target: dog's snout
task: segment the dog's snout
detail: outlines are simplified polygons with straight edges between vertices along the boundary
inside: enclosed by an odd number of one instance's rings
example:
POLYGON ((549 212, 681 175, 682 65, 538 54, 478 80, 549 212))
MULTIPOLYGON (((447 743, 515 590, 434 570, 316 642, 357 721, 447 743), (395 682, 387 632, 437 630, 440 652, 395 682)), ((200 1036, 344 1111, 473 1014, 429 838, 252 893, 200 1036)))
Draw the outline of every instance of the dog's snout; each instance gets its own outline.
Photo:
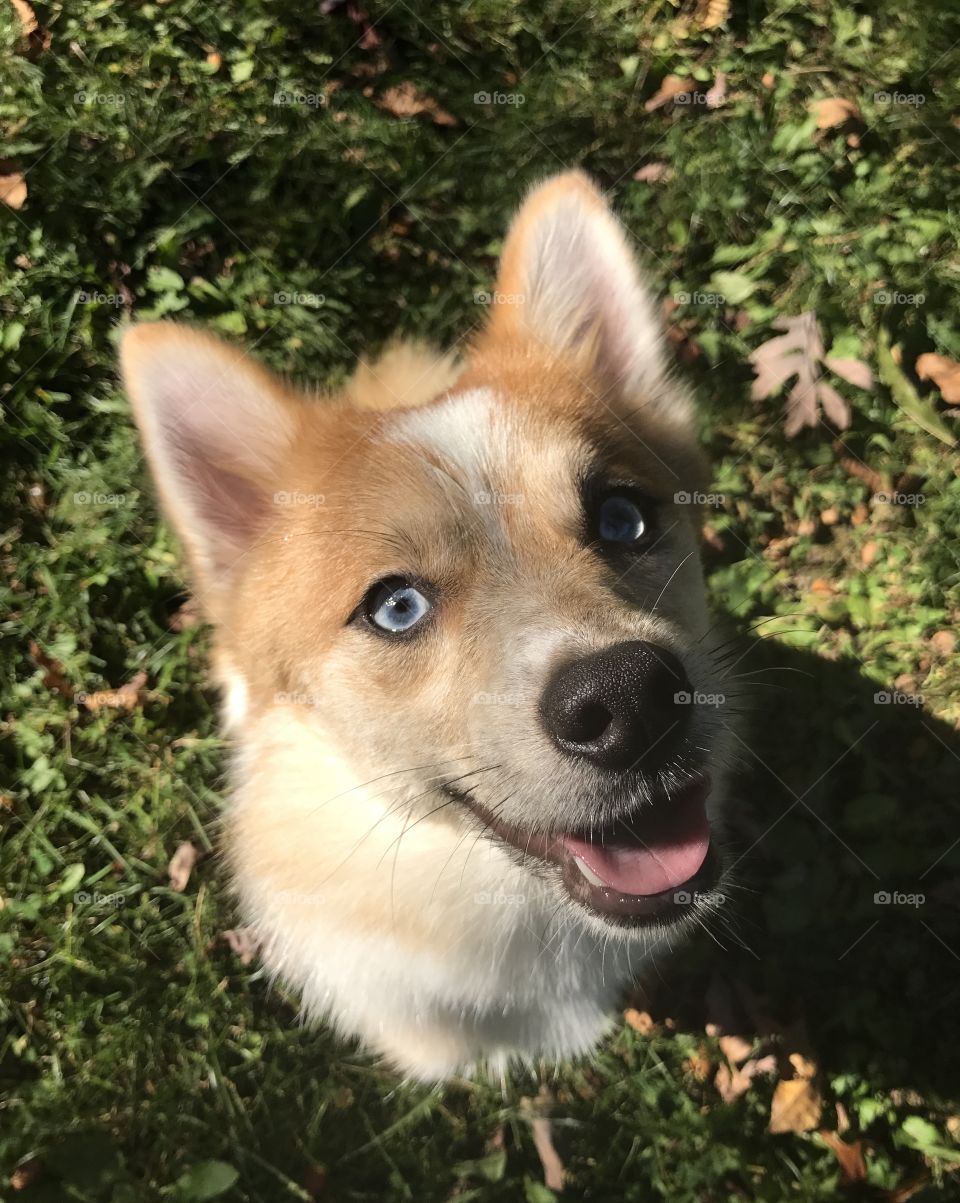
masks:
POLYGON ((670 758, 686 728, 690 707, 683 704, 691 689, 683 667, 676 655, 659 645, 640 640, 618 643, 561 667, 549 680, 540 701, 540 711, 545 727, 557 746, 567 755, 588 760, 600 768, 653 773, 670 758))

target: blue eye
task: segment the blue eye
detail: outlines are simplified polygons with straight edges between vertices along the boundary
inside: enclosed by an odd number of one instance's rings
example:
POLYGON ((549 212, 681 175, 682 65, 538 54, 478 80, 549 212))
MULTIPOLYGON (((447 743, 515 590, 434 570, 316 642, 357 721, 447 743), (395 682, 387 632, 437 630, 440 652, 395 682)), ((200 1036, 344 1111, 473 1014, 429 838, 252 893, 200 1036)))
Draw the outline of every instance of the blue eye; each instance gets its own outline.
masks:
POLYGON ((643 507, 635 500, 624 494, 613 493, 608 495, 600 502, 596 514, 596 534, 604 542, 630 545, 642 542, 649 535, 651 525, 643 507))
POLYGON ((415 586, 408 581, 392 579, 378 583, 370 590, 364 603, 365 614, 371 623, 384 632, 393 635, 404 635, 423 621, 433 608, 432 602, 415 586))

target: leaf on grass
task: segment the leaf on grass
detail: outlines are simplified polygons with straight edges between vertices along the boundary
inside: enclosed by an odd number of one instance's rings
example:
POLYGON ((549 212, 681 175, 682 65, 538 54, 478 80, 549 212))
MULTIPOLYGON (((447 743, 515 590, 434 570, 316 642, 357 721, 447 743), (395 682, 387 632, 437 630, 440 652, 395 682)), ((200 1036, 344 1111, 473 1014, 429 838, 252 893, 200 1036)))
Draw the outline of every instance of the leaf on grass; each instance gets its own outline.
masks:
POLYGON ((707 91, 704 96, 704 101, 708 108, 717 108, 722 106, 725 102, 727 91, 727 77, 726 73, 718 71, 713 84, 707 91))
POLYGON ((624 1019, 628 1026, 643 1035, 648 1036, 652 1034, 656 1028, 655 1022, 649 1013, 632 1008, 627 1008, 624 1012, 624 1019))
POLYGON ((819 1093, 812 1081, 800 1077, 781 1081, 777 1084, 772 1101, 769 1125, 769 1131, 774 1134, 807 1132, 816 1129, 819 1123, 822 1109, 822 1101, 819 1093))
POLYGON ((810 110, 816 119, 817 128, 822 130, 836 128, 849 122, 861 119, 861 113, 858 107, 854 102, 838 97, 830 97, 814 101, 810 106, 810 110))
POLYGON ((53 37, 50 32, 40 25, 33 8, 26 0, 11 0, 11 4, 19 21, 23 35, 28 41, 31 49, 38 50, 45 50, 49 48, 53 37))
POLYGON ((136 709, 141 703, 148 674, 141 670, 128 682, 117 689, 100 691, 82 696, 83 704, 89 710, 96 713, 103 709, 121 709, 130 711, 136 709))
POLYGON ((247 927, 224 930, 220 936, 238 957, 244 966, 251 964, 255 958, 260 945, 260 941, 253 928, 247 927))
POLYGON ((394 116, 405 119, 423 115, 428 116, 435 124, 443 126, 455 126, 459 123, 454 116, 439 106, 437 102, 422 92, 409 80, 398 85, 392 86, 386 89, 378 102, 379 106, 394 116))
POLYGON ((552 1191, 563 1192, 565 1180, 565 1167, 553 1143, 551 1125, 548 1115, 553 1096, 545 1085, 541 1087, 536 1099, 525 1098, 520 1101, 530 1123, 535 1148, 543 1168, 544 1184, 552 1191))
POLYGON ((777 319, 772 326, 786 332, 760 345, 750 357, 756 376, 750 393, 755 401, 769 397, 794 376, 797 380, 788 395, 785 433, 791 438, 804 427, 817 427, 820 408, 838 429, 848 428, 851 415, 846 401, 821 375, 823 366, 840 365, 834 368, 840 376, 858 387, 867 388, 872 384, 872 375, 866 365, 855 359, 826 359, 821 331, 815 313, 808 311, 795 316, 777 319))
POLYGON ((946 356, 933 353, 924 353, 916 360, 915 371, 919 379, 933 382, 940 391, 944 401, 950 404, 960 404, 960 363, 946 356))
POLYGON ((73 687, 67 679, 63 665, 58 661, 47 654, 35 641, 31 641, 28 646, 29 654, 34 663, 43 671, 43 683, 46 688, 68 699, 72 699, 74 695, 73 687))
POLYGON ((645 111, 649 113, 666 105, 676 97, 680 95, 686 95, 695 90, 695 84, 692 79, 670 74, 665 77, 656 93, 645 102, 644 107, 645 111))
POLYGON ((0 174, 0 202, 15 210, 21 209, 26 200, 28 193, 25 177, 19 172, 14 171, 6 174, 0 174))
POLYGON ((719 1065, 713 1084, 725 1103, 733 1102, 748 1090, 754 1078, 759 1075, 775 1075, 777 1068, 776 1058, 772 1053, 764 1057, 745 1061, 740 1067, 732 1067, 728 1065, 719 1065))
POLYGON ((180 1178, 177 1184, 181 1198, 190 1203, 200 1203, 221 1196, 238 1181, 239 1175, 236 1169, 227 1163, 215 1159, 196 1164, 180 1178))
POLYGON ((753 1048, 752 1043, 736 1035, 720 1036, 718 1042, 721 1050, 728 1061, 732 1065, 737 1065, 747 1060, 753 1048))
POLYGON ((633 173, 633 179, 638 181, 652 184, 668 182, 674 178, 674 169, 667 164, 660 162, 651 162, 646 164, 633 173))
POLYGON ((731 6, 731 0, 706 0, 701 6, 704 15, 698 15, 702 30, 714 29, 725 23, 729 17, 731 6))
POLYGON ((177 892, 183 892, 186 888, 198 856, 198 848, 190 841, 182 841, 177 847, 168 865, 168 872, 171 888, 177 892))
POLYGON ((886 329, 880 327, 877 340, 877 364, 879 376, 888 387, 895 402, 916 424, 950 447, 955 446, 956 440, 932 405, 926 400, 921 399, 916 390, 897 363, 898 347, 891 347, 886 329))
POLYGON ((864 1181, 867 1174, 861 1141, 846 1142, 836 1133, 824 1129, 819 1131, 819 1135, 835 1154, 840 1165, 842 1181, 848 1184, 864 1181))

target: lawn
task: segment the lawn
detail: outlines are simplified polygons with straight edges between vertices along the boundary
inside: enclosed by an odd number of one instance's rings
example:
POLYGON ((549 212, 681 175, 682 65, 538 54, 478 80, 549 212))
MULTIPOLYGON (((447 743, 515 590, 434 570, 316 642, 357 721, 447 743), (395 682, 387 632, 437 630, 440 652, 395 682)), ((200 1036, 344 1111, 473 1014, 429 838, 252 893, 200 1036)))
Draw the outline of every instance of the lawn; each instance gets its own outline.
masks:
POLYGON ((530 1124, 543 1087, 568 1197, 607 1201, 947 1200, 960 1198, 960 681, 954 648, 960 601, 959 405, 944 368, 960 358, 958 214, 960 11, 948 4, 654 0, 323 3, 77 0, 36 6, 0 1, 0 335, 2 775, 0 783, 0 1198, 44 1201, 551 1200, 530 1124), (399 331, 453 344, 483 321, 504 225, 530 182, 579 164, 608 189, 663 297, 678 361, 695 389, 715 469, 705 548, 712 599, 751 686, 733 830, 743 887, 710 936, 661 961, 592 1061, 502 1083, 462 1080, 436 1091, 403 1084, 360 1052, 298 1022, 296 1002, 222 936, 237 925, 218 852, 224 758, 207 671, 208 632, 191 618, 176 545, 158 515, 114 365, 122 322, 175 315, 235 339, 298 381, 335 385, 360 353, 399 331), (820 338, 834 395, 806 427, 786 388, 753 389, 752 355, 802 313, 806 355, 820 338), (166 867, 183 840, 202 851, 184 890, 172 889, 166 867))

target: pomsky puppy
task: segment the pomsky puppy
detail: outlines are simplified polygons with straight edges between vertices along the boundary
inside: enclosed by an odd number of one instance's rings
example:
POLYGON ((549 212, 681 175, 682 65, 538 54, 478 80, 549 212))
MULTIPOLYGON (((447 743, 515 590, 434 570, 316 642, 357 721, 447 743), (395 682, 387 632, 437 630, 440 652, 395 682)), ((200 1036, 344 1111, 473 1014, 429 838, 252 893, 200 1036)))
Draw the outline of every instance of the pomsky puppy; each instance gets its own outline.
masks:
POLYGON ((655 310, 621 227, 587 177, 575 171, 552 178, 528 195, 507 237, 488 323, 461 360, 415 345, 398 345, 356 373, 341 395, 319 398, 298 394, 236 350, 190 328, 165 322, 134 326, 122 338, 122 372, 162 501, 187 551, 196 593, 216 632, 215 668, 234 751, 225 844, 237 892, 270 969, 301 991, 305 1010, 364 1042, 409 1076, 433 1081, 473 1066, 582 1055, 601 1037, 626 982, 659 950, 714 914, 727 880, 716 834, 728 741, 717 709, 696 703, 721 680, 698 557, 699 514, 690 501, 706 484, 690 403, 671 375, 655 310))

